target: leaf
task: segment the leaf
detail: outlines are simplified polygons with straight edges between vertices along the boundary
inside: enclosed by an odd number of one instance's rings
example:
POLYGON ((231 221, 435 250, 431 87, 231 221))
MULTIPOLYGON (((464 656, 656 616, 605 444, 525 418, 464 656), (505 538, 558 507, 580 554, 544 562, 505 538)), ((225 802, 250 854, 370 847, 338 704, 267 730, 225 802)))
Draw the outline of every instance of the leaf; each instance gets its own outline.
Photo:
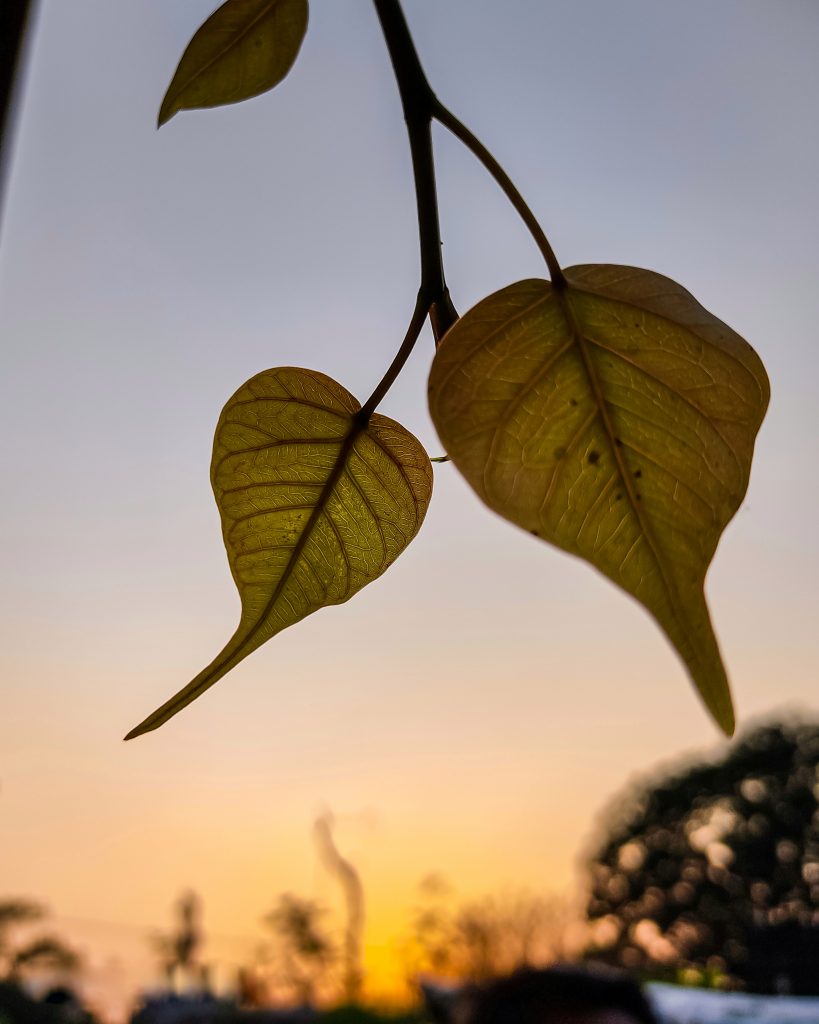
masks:
POLYGON ((308 0, 227 0, 202 25, 186 48, 161 105, 158 121, 159 127, 180 110, 211 107, 238 102, 258 95, 274 87, 286 76, 295 61, 307 28, 308 0))
POLYGON ((730 691, 704 596, 705 576, 721 534, 746 494, 754 442, 768 403, 769 386, 763 365, 749 345, 672 280, 642 269, 605 265, 582 265, 565 270, 567 285, 559 290, 546 281, 526 279, 482 300, 447 333, 434 358, 429 385, 431 414, 444 448, 483 502, 510 521, 590 563, 643 604, 667 634, 717 723, 730 735, 734 722, 730 691))
POLYGON ((267 640, 322 607, 344 602, 386 570, 420 530, 432 490, 432 468, 424 448, 405 428, 385 416, 373 415, 367 425, 358 414, 361 406, 346 389, 322 373, 298 368, 278 368, 258 374, 241 387, 225 406, 216 429, 211 476, 231 570, 242 601, 239 627, 219 655, 189 684, 127 735, 126 740, 157 728, 192 701, 267 640))

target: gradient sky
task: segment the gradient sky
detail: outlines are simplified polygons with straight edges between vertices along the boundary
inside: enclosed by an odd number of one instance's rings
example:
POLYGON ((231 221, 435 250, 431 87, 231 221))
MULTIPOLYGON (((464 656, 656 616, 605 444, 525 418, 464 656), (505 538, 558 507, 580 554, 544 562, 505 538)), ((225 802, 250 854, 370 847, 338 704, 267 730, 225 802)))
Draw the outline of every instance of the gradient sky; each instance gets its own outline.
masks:
MULTIPOLYGON (((167 921, 169 905, 186 885, 202 891, 209 928, 252 945, 260 916, 282 890, 334 900, 334 886, 318 866, 308 834, 314 814, 328 805, 339 814, 338 843, 361 867, 369 901, 368 952, 371 966, 390 958, 422 877, 432 869, 447 875, 463 896, 501 889, 559 890, 569 885, 595 813, 627 778, 664 758, 718 741, 676 658, 646 614, 588 567, 531 539, 483 508, 450 465, 437 466, 434 501, 419 537, 385 576, 345 605, 320 612, 275 639, 162 730, 125 746, 120 737, 208 662, 234 629, 238 611, 208 480, 211 437, 222 404, 246 378, 267 367, 296 364, 323 370, 365 399, 399 345, 418 288, 417 241, 409 157, 398 98, 374 12, 365 0, 315 0, 306 41, 293 72, 275 92, 238 106, 179 115, 157 134, 155 113, 180 54, 213 0, 44 0, 34 42, 0 249, 2 532, 0 771, 0 893, 40 896, 69 922, 88 918, 135 935, 167 921)), ((606 0, 406 1, 407 17, 438 95, 495 152, 539 216, 562 262, 622 262, 669 274, 752 343, 768 367, 773 393, 745 502, 725 535, 708 580, 709 600, 731 676, 740 723, 784 704, 817 711, 818 626, 819 132, 819 7, 814 0, 606 0)), ((498 190, 458 142, 435 130, 445 262, 458 309, 519 278, 544 274, 537 251, 498 190)), ((432 343, 428 334, 382 407, 440 454, 424 401, 432 343)))

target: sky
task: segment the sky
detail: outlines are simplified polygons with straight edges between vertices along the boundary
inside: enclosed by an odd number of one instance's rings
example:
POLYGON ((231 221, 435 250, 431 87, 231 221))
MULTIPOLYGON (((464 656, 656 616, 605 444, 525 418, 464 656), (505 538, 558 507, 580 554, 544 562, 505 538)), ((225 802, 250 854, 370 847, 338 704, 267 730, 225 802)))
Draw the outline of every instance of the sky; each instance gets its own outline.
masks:
MULTIPOLYGON (((397 951, 423 876, 439 871, 464 899, 489 891, 573 891, 597 812, 627 780, 680 753, 719 742, 676 657, 646 613, 585 565, 533 540, 483 507, 450 465, 436 466, 433 502, 419 536, 386 575, 345 605, 321 611, 274 639, 160 731, 125 745, 120 737, 208 663, 233 631, 239 612, 208 479, 213 430, 222 405, 248 376, 281 364, 325 371, 364 400, 402 340, 419 280, 410 161, 398 97, 374 12, 367 2, 317 0, 299 61, 276 91, 238 106, 180 114, 157 133, 156 110, 187 40, 213 8, 212 0, 43 0, 32 49, 0 244, 0 446, 3 480, 0 615, 0 894, 42 898, 100 966, 120 933, 144 953, 144 933, 167 924, 173 899, 188 886, 202 892, 209 931, 252 950, 263 914, 284 890, 338 903, 310 841, 311 821, 326 807, 338 816, 338 845, 360 868, 368 901, 367 958, 373 978, 399 974, 397 951)), ((436 93, 495 153, 539 217, 562 264, 605 262, 643 266, 673 277, 753 345, 769 370, 773 399, 759 438, 748 496, 721 542, 706 588, 732 683, 740 725, 785 707, 817 713, 819 374, 818 64, 819 8, 813 0, 726 0, 658 5, 654 0, 484 3, 474 0, 406 1, 406 14, 436 93)), ((460 143, 435 129, 445 269, 459 311, 514 280, 546 274, 536 249, 502 195, 460 143)), ((424 399, 433 343, 427 332, 382 407, 440 455, 424 399)))

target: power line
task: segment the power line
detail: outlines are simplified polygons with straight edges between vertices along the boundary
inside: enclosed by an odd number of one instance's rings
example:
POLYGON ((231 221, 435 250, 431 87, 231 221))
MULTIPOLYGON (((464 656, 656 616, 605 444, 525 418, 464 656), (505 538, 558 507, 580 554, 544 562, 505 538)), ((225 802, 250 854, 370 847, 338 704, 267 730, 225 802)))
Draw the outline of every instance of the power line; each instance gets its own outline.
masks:
MULTIPOLYGON (((55 912, 53 916, 56 920, 69 926, 74 925, 81 927, 86 926, 106 928, 138 934, 143 939, 160 930, 162 925, 109 920, 101 918, 82 916, 55 912)), ((263 933, 257 937, 216 932, 210 929, 206 929, 205 934, 208 939, 239 944, 257 945, 265 938, 263 933)))

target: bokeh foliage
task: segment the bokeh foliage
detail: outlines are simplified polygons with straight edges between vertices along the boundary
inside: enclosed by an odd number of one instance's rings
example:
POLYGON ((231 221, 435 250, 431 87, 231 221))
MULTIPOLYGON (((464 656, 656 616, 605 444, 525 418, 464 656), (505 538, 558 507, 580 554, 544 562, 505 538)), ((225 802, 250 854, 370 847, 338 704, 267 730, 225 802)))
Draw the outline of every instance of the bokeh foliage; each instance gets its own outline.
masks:
POLYGON ((716 759, 703 760, 633 786, 617 798, 602 819, 600 839, 588 862, 590 893, 587 908, 592 938, 590 953, 596 958, 656 976, 673 976, 688 968, 717 971, 736 981, 742 978, 755 932, 791 923, 806 930, 819 924, 819 724, 768 724, 756 727, 716 759))

